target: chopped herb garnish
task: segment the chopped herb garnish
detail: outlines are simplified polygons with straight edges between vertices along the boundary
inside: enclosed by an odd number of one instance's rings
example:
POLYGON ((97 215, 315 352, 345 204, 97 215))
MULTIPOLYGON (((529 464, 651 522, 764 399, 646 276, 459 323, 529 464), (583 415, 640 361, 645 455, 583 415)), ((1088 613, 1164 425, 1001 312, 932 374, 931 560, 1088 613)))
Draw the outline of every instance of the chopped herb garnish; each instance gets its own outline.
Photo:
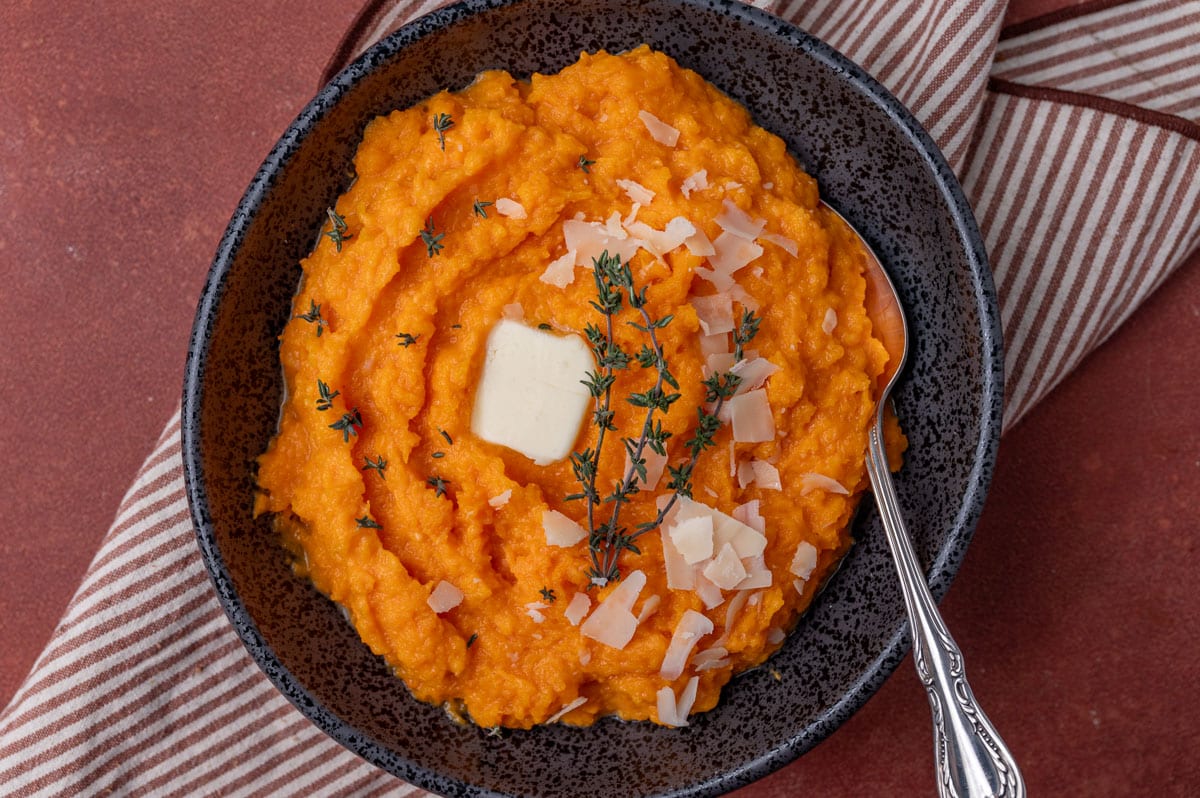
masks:
POLYGON ((472 633, 466 642, 466 648, 469 649, 475 642, 478 636, 477 633, 472 633))
POLYGON ((339 216, 333 209, 327 209, 327 214, 331 222, 332 226, 331 230, 322 233, 333 241, 336 247, 336 251, 340 253, 343 242, 352 238, 347 232, 347 226, 343 217, 339 216))
POLYGON ((382 529, 382 526, 373 520, 369 516, 365 515, 362 517, 355 520, 359 528, 382 529))
POLYGON ((449 445, 453 445, 453 440, 449 434, 445 430, 438 428, 440 435, 446 440, 449 445))
POLYGON ((451 329, 462 329, 462 325, 457 323, 452 325, 451 324, 451 329))
POLYGON ((321 312, 321 305, 310 299, 310 309, 307 313, 299 314, 295 317, 310 323, 316 324, 316 333, 319 338, 322 334, 323 330, 327 323, 322 317, 321 312))
MULTIPOLYGON (((692 439, 687 442, 688 460, 669 468, 671 497, 651 520, 638 524, 632 532, 620 524, 621 507, 640 491, 639 484, 647 479, 646 449, 665 457, 666 443, 673 433, 663 428, 662 418, 680 397, 678 382, 671 372, 657 333, 672 322, 671 314, 655 319, 647 311, 646 287, 635 289, 631 267, 606 251, 593 260, 593 274, 597 292, 592 307, 605 317, 605 328, 589 323, 584 331, 598 367, 583 382, 596 404, 591 420, 597 428, 596 448, 570 454, 570 463, 581 492, 564 497, 569 501, 587 501, 587 526, 591 566, 587 573, 590 585, 603 585, 621 579, 617 561, 623 550, 641 554, 635 540, 658 527, 681 496, 691 497, 693 472, 700 453, 713 445, 713 437, 721 425, 719 414, 725 401, 733 395, 740 380, 734 373, 715 374, 704 381, 706 406, 697 407, 698 425, 692 439), (632 406, 646 410, 639 434, 621 438, 629 465, 610 493, 602 496, 597 484, 601 453, 607 432, 617 432, 611 397, 617 371, 627 369, 633 362, 654 374, 654 382, 647 391, 630 393, 625 399, 632 406), (639 318, 625 323, 645 334, 649 340, 634 357, 620 348, 614 337, 614 318, 626 304, 639 318), (612 506, 607 521, 596 517, 605 504, 612 506)), ((742 358, 743 348, 758 331, 759 319, 746 310, 734 335, 736 362, 742 358)))
POLYGON ((420 339, 420 334, 414 335, 402 332, 395 335, 398 340, 399 338, 398 345, 407 348, 416 343, 420 339))
POLYGON ((340 395, 340 391, 330 391, 329 386, 322 381, 318 379, 318 385, 319 397, 316 402, 316 407, 318 411, 325 411, 332 408, 332 400, 340 395))
POLYGON ((445 132, 454 126, 454 122, 451 116, 445 113, 435 114, 433 118, 433 129, 437 132, 439 144, 442 150, 445 151, 445 132))
POLYGON ((548 323, 543 322, 538 325, 538 328, 542 330, 553 330, 552 326, 548 323))
POLYGON ((543 599, 550 603, 554 603, 557 597, 553 589, 544 586, 540 589, 540 593, 543 599))
POLYGON ((440 451, 436 451, 431 454, 431 458, 437 459, 441 459, 445 457, 445 452, 440 451))
POLYGON ((387 462, 380 454, 374 462, 369 456, 364 456, 365 464, 361 470, 363 471, 374 470, 378 473, 381 479, 385 479, 385 471, 387 467, 387 462))
POLYGON ((357 436, 363 425, 362 417, 357 407, 344 414, 340 419, 328 427, 342 432, 344 437, 344 442, 348 442, 351 435, 357 436))
POLYGON ((587 158, 585 154, 581 154, 577 163, 577 166, 584 172, 590 174, 590 166, 596 162, 587 158))
POLYGON ((442 250, 444 246, 441 242, 444 237, 444 233, 435 233, 435 226, 432 215, 427 220, 425 228, 421 230, 420 236, 427 249, 427 255, 431 258, 442 250))
POLYGON ((473 211, 475 215, 486 219, 488 216, 486 208, 491 206, 495 203, 491 201, 485 201, 475 200, 473 204, 473 211))
POLYGON ((435 489, 435 497, 441 497, 445 495, 449 483, 439 476, 435 475, 427 478, 426 483, 435 489))

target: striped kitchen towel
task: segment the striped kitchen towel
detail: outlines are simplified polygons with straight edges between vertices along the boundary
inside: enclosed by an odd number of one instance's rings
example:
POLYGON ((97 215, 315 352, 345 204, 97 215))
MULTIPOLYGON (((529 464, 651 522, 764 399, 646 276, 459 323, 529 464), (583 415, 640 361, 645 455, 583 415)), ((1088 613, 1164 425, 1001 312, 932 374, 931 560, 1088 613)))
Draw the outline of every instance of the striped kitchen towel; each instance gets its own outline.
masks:
MULTIPOLYGON (((913 110, 943 149, 977 210, 1000 293, 1007 348, 1008 425, 1016 421, 1122 322, 1200 244, 1200 4, 1161 0, 1088 3, 1004 29, 1006 3, 996 0, 941 2, 799 0, 758 4, 823 38, 864 66, 913 110)), ((406 795, 420 792, 375 769, 324 736, 277 693, 247 655, 217 603, 200 559, 184 498, 177 413, 144 464, 54 636, 0 719, 0 794, 133 794, 406 795)), ((444 3, 387 0, 367 5, 330 66, 335 71, 379 37, 444 3)))

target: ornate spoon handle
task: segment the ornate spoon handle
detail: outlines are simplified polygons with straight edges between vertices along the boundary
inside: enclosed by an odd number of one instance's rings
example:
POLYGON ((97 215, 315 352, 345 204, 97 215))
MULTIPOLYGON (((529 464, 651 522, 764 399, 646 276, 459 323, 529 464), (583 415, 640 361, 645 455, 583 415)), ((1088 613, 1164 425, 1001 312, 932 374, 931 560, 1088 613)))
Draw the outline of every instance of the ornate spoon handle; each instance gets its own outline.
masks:
POLYGON ((948 631, 932 598, 901 517, 881 438, 881 427, 878 423, 870 432, 870 451, 867 460, 868 471, 887 537, 896 564, 912 630, 914 659, 918 675, 925 687, 932 711, 935 738, 934 747, 939 793, 942 798, 1024 798, 1024 783, 1013 757, 976 701, 966 678, 961 652, 948 631))

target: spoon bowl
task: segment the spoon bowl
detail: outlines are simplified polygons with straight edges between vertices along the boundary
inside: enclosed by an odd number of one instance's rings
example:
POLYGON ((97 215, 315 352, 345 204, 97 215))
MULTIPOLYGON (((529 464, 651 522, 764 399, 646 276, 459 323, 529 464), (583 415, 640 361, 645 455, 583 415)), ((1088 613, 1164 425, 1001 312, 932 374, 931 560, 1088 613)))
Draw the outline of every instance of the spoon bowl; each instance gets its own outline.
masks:
POLYGON ((1024 798, 1024 782, 1012 754, 978 704, 966 679, 962 654, 945 625, 930 592, 903 521, 883 441, 884 418, 889 395, 899 379, 907 358, 909 337, 903 306, 890 277, 870 245, 837 210, 822 202, 824 209, 860 242, 865 258, 866 305, 874 330, 890 357, 878 380, 878 408, 874 427, 870 430, 867 469, 898 575, 911 627, 915 666, 930 703, 934 725, 934 748, 939 794, 942 798, 1024 798))

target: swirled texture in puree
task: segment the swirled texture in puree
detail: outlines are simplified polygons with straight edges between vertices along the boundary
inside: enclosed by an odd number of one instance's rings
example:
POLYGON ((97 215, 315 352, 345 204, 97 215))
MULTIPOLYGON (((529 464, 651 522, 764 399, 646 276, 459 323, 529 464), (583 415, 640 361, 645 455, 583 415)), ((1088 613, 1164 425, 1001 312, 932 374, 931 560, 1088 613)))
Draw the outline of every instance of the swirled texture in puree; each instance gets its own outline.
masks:
MULTIPOLYGON (((845 229, 819 208, 816 182, 800 170, 779 138, 753 125, 745 110, 672 59, 643 47, 624 55, 588 54, 560 73, 519 82, 503 72, 483 73, 471 86, 372 121, 354 160, 357 179, 335 205, 344 232, 329 224, 303 267, 304 277, 280 345, 287 392, 277 436, 260 460, 258 512, 274 513, 303 570, 323 593, 344 607, 363 641, 388 661, 418 699, 450 705, 480 725, 531 726, 571 707, 562 720, 581 725, 608 714, 680 725, 688 712, 711 709, 731 675, 771 655, 850 543, 848 523, 866 479, 863 462, 875 406, 874 381, 888 358, 864 313, 864 256, 845 229), (762 323, 746 354, 778 368, 763 383, 775 432, 766 442, 733 442, 728 422, 695 466, 693 500, 746 523, 766 540, 761 559, 737 557, 754 589, 721 589, 697 576, 709 560, 691 566, 690 589, 663 570, 674 543, 659 529, 620 556, 621 584, 589 587, 588 541, 564 547, 548 544, 542 519, 549 509, 584 523, 584 502, 563 500, 580 489, 568 460, 543 466, 471 433, 472 410, 489 332, 506 313, 566 335, 600 323, 590 262, 544 274, 566 252, 564 221, 606 222, 613 241, 652 237, 681 217, 726 251, 739 246, 744 267, 707 255, 700 237, 658 256, 641 246, 630 260, 636 285, 645 287, 652 317, 675 316, 659 336, 682 395, 665 418, 671 464, 684 461, 703 393, 707 352, 730 349, 729 336, 705 339, 698 312, 729 301, 735 316, 755 308, 762 323), (587 594, 590 614, 637 571, 646 577, 630 611, 641 620, 622 649, 591 638, 566 616, 587 594), (662 667, 678 628, 683 668, 662 667)), ((649 387, 653 373, 635 366, 618 374, 613 403, 621 435, 634 435, 645 413, 622 398, 649 387)), ((621 511, 630 528, 654 515, 656 498, 668 494, 666 476, 621 511)), ((597 484, 605 491, 624 471, 624 451, 615 433, 604 447, 597 484)), ((647 340, 623 315, 615 325, 618 342, 632 354, 647 340)), ((575 449, 595 446, 596 430, 588 418, 575 449)))

